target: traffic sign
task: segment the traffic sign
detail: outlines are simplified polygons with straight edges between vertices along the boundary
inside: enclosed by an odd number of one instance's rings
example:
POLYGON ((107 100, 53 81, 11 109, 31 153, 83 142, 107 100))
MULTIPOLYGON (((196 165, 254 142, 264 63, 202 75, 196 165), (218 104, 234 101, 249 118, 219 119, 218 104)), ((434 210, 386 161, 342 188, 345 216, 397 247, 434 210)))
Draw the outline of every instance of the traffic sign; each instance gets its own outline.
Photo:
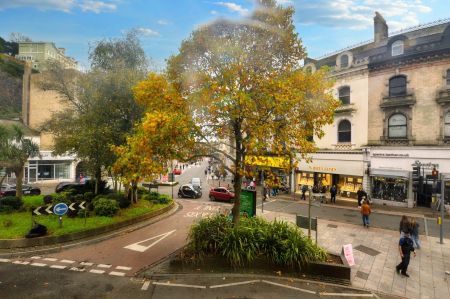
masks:
POLYGON ((61 216, 67 213, 68 209, 69 209, 68 205, 64 203, 58 203, 53 207, 53 211, 55 215, 61 216))

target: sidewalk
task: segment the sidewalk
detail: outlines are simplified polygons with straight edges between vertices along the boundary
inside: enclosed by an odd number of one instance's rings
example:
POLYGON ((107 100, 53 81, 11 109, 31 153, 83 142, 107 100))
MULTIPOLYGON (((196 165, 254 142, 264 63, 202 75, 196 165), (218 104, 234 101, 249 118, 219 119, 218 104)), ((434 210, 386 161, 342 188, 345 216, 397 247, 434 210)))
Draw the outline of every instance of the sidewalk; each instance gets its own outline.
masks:
MULTIPOLYGON (((362 226, 353 225, 318 219, 318 244, 332 253, 340 254, 343 244, 352 244, 356 265, 352 267, 352 286, 410 298, 450 298, 450 276, 444 273, 450 270, 450 239, 444 239, 444 244, 439 244, 439 238, 421 236, 422 248, 417 251, 417 258, 412 257, 408 270, 411 278, 405 278, 395 272, 395 266, 401 261, 398 251, 398 244, 399 236, 397 232, 374 228, 367 229, 362 226)), ((279 219, 295 223, 295 215, 277 212, 266 211, 261 215, 268 220, 279 219)), ((262 212, 257 210, 260 217, 262 212)), ((308 230, 303 230, 306 235, 308 230)), ((315 231, 311 236, 315 237, 315 231)))

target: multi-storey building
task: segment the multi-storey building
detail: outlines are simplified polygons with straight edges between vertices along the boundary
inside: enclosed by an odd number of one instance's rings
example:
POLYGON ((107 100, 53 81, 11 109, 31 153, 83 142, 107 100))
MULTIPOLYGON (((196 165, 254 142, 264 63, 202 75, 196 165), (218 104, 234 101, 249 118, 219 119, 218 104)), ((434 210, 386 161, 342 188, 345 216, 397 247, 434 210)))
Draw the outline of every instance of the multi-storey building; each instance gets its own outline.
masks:
POLYGON ((19 52, 16 56, 17 59, 29 62, 34 69, 42 71, 45 67, 45 63, 49 60, 53 60, 57 61, 62 64, 66 68, 77 69, 77 61, 74 59, 65 55, 65 48, 57 48, 54 43, 50 42, 19 42, 19 52))
POLYGON ((325 137, 316 141, 320 151, 312 155, 312 163, 300 162, 296 175, 296 184, 321 185, 327 187, 336 183, 342 197, 355 198, 358 187, 363 187, 376 202, 413 207, 414 205, 431 206, 432 181, 426 181, 427 174, 431 173, 433 165, 442 173, 450 174, 450 20, 445 20, 421 26, 389 36, 387 24, 381 15, 376 13, 374 20, 374 40, 354 46, 319 59, 306 59, 305 67, 312 71, 323 66, 330 66, 330 79, 335 80, 334 93, 342 104, 335 112, 334 124, 324 127, 325 137), (417 198, 414 196, 411 177, 412 165, 417 161, 427 166, 422 168, 425 180, 417 198))

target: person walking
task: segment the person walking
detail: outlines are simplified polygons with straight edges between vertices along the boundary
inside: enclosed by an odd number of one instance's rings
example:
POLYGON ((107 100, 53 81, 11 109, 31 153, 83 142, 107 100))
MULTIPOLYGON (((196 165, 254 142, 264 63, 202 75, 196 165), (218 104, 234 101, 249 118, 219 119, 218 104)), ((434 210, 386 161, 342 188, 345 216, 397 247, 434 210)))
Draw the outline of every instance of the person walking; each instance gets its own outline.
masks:
POLYGON ((337 189, 336 185, 333 185, 330 189, 330 193, 331 197, 330 199, 331 203, 336 203, 336 199, 337 189))
POLYGON ((301 200, 302 199, 306 201, 306 191, 308 190, 308 186, 307 185, 303 185, 301 190, 302 190, 301 200))
POLYGON ((361 186, 357 192, 358 207, 360 208, 363 202, 367 197, 367 193, 364 191, 362 187, 361 186))
POLYGON ((411 225, 411 221, 409 217, 405 215, 403 215, 400 222, 399 227, 399 231, 402 238, 406 232, 407 233, 409 234, 412 232, 411 225))
POLYGON ((364 227, 370 228, 369 227, 369 216, 371 213, 371 209, 367 200, 365 200, 362 205, 361 208, 361 213, 364 227))
POLYGON ((411 237, 414 242, 417 249, 420 249, 421 245, 420 247, 419 232, 419 224, 413 216, 411 219, 411 226, 410 224, 411 230, 411 237))
POLYGON ((206 168, 204 172, 205 176, 207 176, 208 172, 206 168))
POLYGON ((411 251, 412 252, 414 252, 414 256, 416 256, 416 252, 414 250, 413 240, 410 238, 410 234, 409 233, 405 233, 403 237, 400 238, 399 243, 399 249, 400 255, 402 259, 401 263, 396 266, 396 271, 402 275, 409 278, 409 274, 407 274, 407 270, 410 260, 411 251))

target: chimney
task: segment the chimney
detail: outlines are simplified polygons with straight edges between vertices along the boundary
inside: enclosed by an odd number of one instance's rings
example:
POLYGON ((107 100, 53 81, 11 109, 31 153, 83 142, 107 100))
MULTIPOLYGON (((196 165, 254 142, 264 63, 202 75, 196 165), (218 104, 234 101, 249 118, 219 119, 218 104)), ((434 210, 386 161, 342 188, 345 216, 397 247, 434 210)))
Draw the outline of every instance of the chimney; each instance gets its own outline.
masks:
POLYGON ((383 40, 388 38, 388 28, 387 24, 385 20, 380 13, 376 12, 375 11, 374 24, 374 39, 375 43, 377 43, 383 40))

